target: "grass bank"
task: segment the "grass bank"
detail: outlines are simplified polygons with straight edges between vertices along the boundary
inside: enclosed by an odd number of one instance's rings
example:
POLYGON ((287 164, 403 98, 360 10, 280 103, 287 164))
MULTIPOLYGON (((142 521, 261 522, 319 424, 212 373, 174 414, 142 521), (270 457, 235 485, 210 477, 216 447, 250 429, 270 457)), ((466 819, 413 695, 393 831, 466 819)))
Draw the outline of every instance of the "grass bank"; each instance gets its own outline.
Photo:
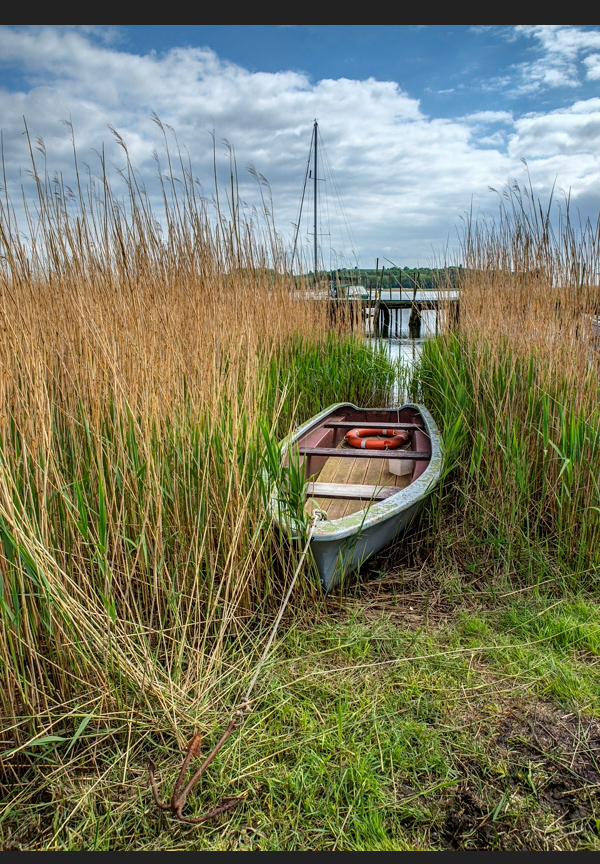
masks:
MULTIPOLYGON (((56 739, 32 741, 21 752, 21 774, 1 821, 4 849, 258 850, 597 850, 600 725, 598 718, 600 616, 596 602, 570 597, 561 602, 522 594, 494 598, 466 587, 459 596, 454 579, 435 581, 421 570, 395 566, 388 559, 385 573, 354 588, 343 598, 331 598, 318 612, 290 612, 258 687, 256 709, 215 760, 188 800, 186 815, 196 818, 232 795, 243 799, 235 809, 200 826, 182 825, 156 809, 147 781, 146 757, 155 759, 160 796, 169 799, 183 756, 157 718, 138 710, 83 715, 73 710, 79 736, 59 725, 56 739)), ((239 647, 223 652, 220 688, 225 703, 195 719, 205 754, 215 742, 245 663, 239 647)))

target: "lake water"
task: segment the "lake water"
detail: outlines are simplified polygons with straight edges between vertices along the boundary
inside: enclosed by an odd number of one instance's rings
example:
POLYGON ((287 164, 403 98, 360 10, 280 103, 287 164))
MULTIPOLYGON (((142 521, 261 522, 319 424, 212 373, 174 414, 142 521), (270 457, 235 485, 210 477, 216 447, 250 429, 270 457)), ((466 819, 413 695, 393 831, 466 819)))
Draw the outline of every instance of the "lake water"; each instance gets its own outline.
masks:
MULTIPOLYGON (((397 334, 389 338, 372 339, 372 343, 377 343, 383 346, 392 360, 401 360, 410 367, 413 367, 419 358, 425 339, 436 334, 439 320, 436 325, 437 312, 433 310, 423 310, 422 317, 421 338, 410 338, 408 325, 409 321, 410 310, 390 310, 390 333, 397 334)), ((393 396, 393 404, 397 405, 407 401, 407 396, 402 389, 401 382, 397 380, 393 396)))

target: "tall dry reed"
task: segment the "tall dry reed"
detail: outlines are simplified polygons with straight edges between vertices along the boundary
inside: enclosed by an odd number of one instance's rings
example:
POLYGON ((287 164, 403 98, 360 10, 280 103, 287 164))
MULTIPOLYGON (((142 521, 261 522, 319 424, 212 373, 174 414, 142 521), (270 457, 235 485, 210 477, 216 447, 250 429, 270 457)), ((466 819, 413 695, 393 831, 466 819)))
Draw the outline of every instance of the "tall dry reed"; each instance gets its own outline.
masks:
POLYGON ((221 208, 218 188, 211 201, 202 196, 191 168, 176 148, 159 168, 163 204, 158 217, 121 141, 125 161, 125 199, 117 199, 102 156, 98 176, 81 177, 74 148, 75 188, 38 170, 35 147, 29 147, 37 197, 24 203, 29 238, 24 241, 9 197, 0 202, 0 660, 4 681, 0 701, 9 743, 17 743, 34 728, 51 729, 68 705, 89 705, 101 715, 133 706, 150 716, 177 717, 220 699, 224 648, 237 634, 242 657, 253 650, 244 624, 255 609, 281 594, 295 554, 279 555, 265 506, 264 449, 287 431, 298 415, 313 414, 320 401, 363 397, 366 390, 389 384, 390 368, 353 339, 330 340, 325 305, 305 298, 286 271, 286 258, 266 207, 263 220, 244 212, 238 197, 233 152, 226 213, 221 208), (318 372, 335 355, 354 374, 329 380, 318 372))

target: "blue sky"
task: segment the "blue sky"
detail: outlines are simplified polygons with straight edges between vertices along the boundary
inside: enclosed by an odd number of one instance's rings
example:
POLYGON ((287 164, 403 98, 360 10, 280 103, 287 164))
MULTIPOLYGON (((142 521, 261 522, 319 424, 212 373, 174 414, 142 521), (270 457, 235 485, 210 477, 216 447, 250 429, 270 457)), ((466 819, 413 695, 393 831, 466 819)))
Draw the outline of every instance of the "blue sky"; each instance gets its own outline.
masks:
MULTIPOLYGON (((558 61, 550 64, 543 56, 548 52, 530 28, 516 29, 516 25, 339 25, 333 26, 311 25, 145 25, 121 27, 119 32, 122 48, 139 53, 208 45, 223 59, 240 65, 252 72, 277 72, 292 70, 305 73, 313 84, 324 78, 376 79, 397 82, 401 88, 420 99, 424 113, 450 118, 489 108, 489 93, 494 92, 495 108, 523 113, 539 109, 541 88, 524 86, 527 68, 537 63, 562 72, 559 83, 543 101, 553 108, 569 104, 574 80, 579 79, 580 94, 592 97, 597 89, 586 78, 581 56, 569 57, 568 66, 564 51, 558 61)), ((599 28, 588 25, 577 25, 582 34, 599 28)))
MULTIPOLYGON (((515 180, 524 185, 530 176, 536 195, 545 201, 556 183, 558 207, 569 193, 573 208, 596 220, 600 206, 600 25, 26 25, 0 26, 0 116, 9 193, 16 202, 29 160, 23 134, 23 116, 32 136, 44 139, 47 170, 72 176, 71 141, 64 119, 72 122, 79 155, 93 174, 99 170, 97 153, 103 145, 116 175, 124 160, 109 127, 119 131, 151 195, 157 170, 153 150, 162 157, 165 147, 152 113, 174 130, 208 196, 212 185, 212 131, 216 135, 219 172, 227 180, 228 158, 224 138, 235 148, 242 194, 250 212, 260 205, 260 190, 246 167, 250 162, 270 182, 276 225, 285 243, 293 236, 313 122, 317 117, 331 171, 319 185, 329 218, 323 218, 323 262, 373 267, 376 257, 408 266, 435 264, 454 253, 466 210, 493 216, 498 206, 498 193, 515 180)), ((311 225, 301 225, 301 239, 309 247, 311 225)))

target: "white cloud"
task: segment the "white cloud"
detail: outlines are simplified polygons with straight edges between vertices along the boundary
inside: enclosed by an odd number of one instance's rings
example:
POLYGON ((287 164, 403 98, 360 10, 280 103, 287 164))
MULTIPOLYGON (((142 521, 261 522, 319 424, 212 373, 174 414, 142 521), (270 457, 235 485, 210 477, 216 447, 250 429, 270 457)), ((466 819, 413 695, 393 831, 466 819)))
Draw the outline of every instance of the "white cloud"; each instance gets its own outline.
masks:
POLYGON ((505 139, 501 132, 496 132, 491 135, 485 136, 478 138, 478 144, 496 147, 503 147, 505 143, 505 139))
POLYGON ((573 25, 515 25, 515 32, 520 33, 538 38, 542 47, 547 53, 559 58, 574 59, 581 51, 600 48, 600 32, 596 30, 586 30, 573 25))
POLYGON ((600 98, 575 102, 570 108, 556 110, 548 113, 528 116, 516 121, 515 125, 516 135, 511 139, 510 148, 511 155, 543 157, 553 157, 560 154, 572 156, 589 154, 593 159, 600 150, 600 98))
POLYGON ((583 62, 587 67, 587 78, 593 80, 600 78, 600 54, 592 54, 585 58, 583 62))
POLYGON ((32 137, 44 137, 49 171, 71 172, 72 145, 62 120, 72 118, 80 161, 99 171, 97 154, 105 141, 107 160, 122 168, 125 158, 106 127, 109 123, 124 137, 133 162, 151 192, 156 169, 152 151, 165 152, 160 130, 152 120, 152 111, 175 131, 207 193, 212 186, 212 129, 216 133, 219 170, 228 182, 227 154, 220 141, 227 138, 235 149, 243 198, 252 206, 259 202, 256 184, 242 168, 251 160, 272 186, 278 228, 289 236, 297 213, 313 119, 317 118, 365 267, 384 251, 401 264, 424 263, 454 234, 454 225, 471 205, 486 207, 488 185, 497 187, 522 174, 521 156, 530 157, 542 196, 550 187, 557 172, 565 186, 575 184, 582 195, 597 182, 599 100, 576 103, 567 111, 532 116, 515 121, 509 111, 480 111, 455 121, 425 117, 418 102, 392 81, 325 79, 311 85, 309 78, 297 72, 255 73, 221 59, 208 48, 176 48, 162 55, 139 56, 113 48, 113 33, 87 33, 79 29, 39 27, 18 30, 0 27, 0 59, 18 69, 26 84, 19 92, 0 90, 0 123, 4 132, 5 158, 13 196, 18 199, 19 170, 28 163, 22 117, 26 117, 32 137), (509 151, 504 153, 504 137, 498 132, 477 141, 472 132, 479 126, 488 134, 492 123, 510 124, 509 151))
POLYGON ((487 110, 475 112, 467 115, 462 119, 468 122, 486 123, 507 122, 512 123, 513 117, 511 112, 500 110, 487 110))
POLYGON ((600 49, 600 32, 596 30, 586 30, 573 25, 515 25, 514 32, 537 40, 540 57, 533 61, 521 64, 517 67, 520 79, 514 90, 520 93, 536 92, 553 87, 576 87, 580 80, 579 61, 585 62, 585 54, 590 51, 600 49))

